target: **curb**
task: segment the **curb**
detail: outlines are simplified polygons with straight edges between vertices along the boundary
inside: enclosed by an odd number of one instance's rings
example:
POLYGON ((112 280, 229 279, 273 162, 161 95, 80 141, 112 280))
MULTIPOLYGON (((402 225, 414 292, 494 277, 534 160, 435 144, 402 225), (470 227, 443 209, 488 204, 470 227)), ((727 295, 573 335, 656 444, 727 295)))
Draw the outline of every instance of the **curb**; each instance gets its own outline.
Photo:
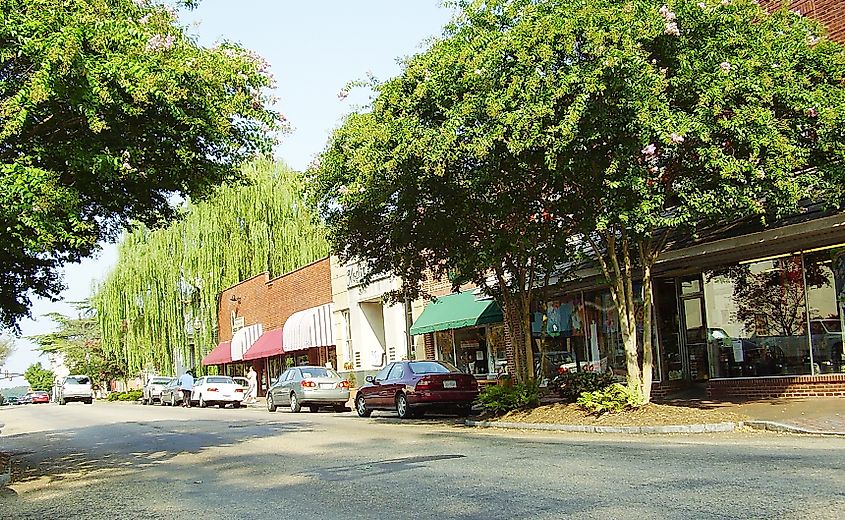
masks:
POLYGON ((684 425, 650 426, 606 426, 572 425, 533 423, 495 422, 466 420, 465 425, 476 427, 487 427, 515 429, 571 432, 588 433, 609 433, 642 434, 687 433, 698 433, 731 432, 744 425, 744 423, 725 422, 720 423, 684 425))
POLYGON ((830 436, 840 436, 845 437, 845 431, 821 431, 773 421, 767 421, 757 420, 755 421, 744 421, 744 425, 754 429, 788 433, 808 434, 830 436))

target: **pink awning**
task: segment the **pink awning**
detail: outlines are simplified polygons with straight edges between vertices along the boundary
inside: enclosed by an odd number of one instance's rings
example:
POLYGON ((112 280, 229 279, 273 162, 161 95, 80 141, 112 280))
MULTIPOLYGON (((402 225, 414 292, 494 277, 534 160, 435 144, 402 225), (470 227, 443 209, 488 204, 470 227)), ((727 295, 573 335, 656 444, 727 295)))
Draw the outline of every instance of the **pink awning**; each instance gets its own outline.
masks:
POLYGON ((232 362, 230 341, 226 341, 220 343, 202 359, 202 365, 204 366, 224 364, 232 362))
POLYGON ((251 360, 270 357, 283 354, 285 351, 283 347, 282 334, 282 328, 277 328, 263 333, 247 351, 243 354, 243 360, 251 360))

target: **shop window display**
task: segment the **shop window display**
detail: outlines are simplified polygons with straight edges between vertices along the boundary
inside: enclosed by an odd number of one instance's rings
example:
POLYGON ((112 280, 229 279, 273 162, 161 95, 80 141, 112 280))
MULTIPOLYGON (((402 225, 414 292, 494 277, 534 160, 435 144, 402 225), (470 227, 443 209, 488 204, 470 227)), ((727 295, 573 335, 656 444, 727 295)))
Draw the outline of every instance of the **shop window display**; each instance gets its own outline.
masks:
MULTIPOLYGON (((807 330, 807 292, 804 285, 814 294, 832 282, 832 277, 816 264, 804 269, 801 255, 784 257, 741 264, 705 275, 705 299, 707 310, 709 356, 717 377, 744 377, 817 373, 819 369, 812 367, 807 330)), ((824 294, 820 293, 812 299, 825 300, 824 294)))

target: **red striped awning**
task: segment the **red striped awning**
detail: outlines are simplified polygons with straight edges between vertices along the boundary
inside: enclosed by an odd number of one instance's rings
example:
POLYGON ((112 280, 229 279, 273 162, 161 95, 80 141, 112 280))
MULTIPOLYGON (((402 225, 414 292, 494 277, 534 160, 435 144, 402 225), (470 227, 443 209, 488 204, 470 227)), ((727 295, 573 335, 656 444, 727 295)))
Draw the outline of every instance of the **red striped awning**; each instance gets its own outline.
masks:
POLYGON ((333 304, 329 303, 294 313, 286 321, 283 327, 285 351, 289 352, 316 347, 331 346, 335 345, 332 322, 333 304))
POLYGON ((232 363, 230 341, 226 341, 220 343, 202 359, 202 365, 205 366, 232 363))
POLYGON ((251 360, 270 357, 283 354, 285 351, 283 347, 282 334, 282 328, 277 328, 263 333, 255 342, 243 355, 243 360, 251 360))

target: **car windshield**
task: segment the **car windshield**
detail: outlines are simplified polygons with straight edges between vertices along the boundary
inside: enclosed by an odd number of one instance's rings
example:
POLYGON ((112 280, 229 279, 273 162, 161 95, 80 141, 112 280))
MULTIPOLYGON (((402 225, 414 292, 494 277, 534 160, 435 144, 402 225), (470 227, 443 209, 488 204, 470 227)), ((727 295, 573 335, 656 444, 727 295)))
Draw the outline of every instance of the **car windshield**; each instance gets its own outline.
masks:
POLYGON ((171 378, 167 378, 157 377, 158 378, 153 378, 150 382, 151 384, 164 385, 168 384, 171 380, 171 378))
POLYGON ((90 384, 90 379, 86 376, 70 376, 66 378, 66 383, 73 384, 90 384))
POLYGON ((422 361, 420 362, 413 362, 409 363, 409 367, 414 374, 450 373, 455 373, 459 372, 455 367, 448 363, 437 361, 422 361))
POLYGON ((221 377, 217 376, 219 377, 210 377, 206 378, 206 383, 225 384, 225 383, 232 384, 233 384, 233 380, 229 377, 221 377))
POLYGON ((47 392, 43 391, 37 391, 32 395, 43 396, 49 395, 47 392))
POLYGON ((301 367, 302 374, 304 379, 313 378, 340 378, 340 376, 333 370, 325 368, 319 367, 301 367))
POLYGON ((828 332, 841 332, 841 324, 839 320, 823 320, 822 322, 824 326, 828 332))

